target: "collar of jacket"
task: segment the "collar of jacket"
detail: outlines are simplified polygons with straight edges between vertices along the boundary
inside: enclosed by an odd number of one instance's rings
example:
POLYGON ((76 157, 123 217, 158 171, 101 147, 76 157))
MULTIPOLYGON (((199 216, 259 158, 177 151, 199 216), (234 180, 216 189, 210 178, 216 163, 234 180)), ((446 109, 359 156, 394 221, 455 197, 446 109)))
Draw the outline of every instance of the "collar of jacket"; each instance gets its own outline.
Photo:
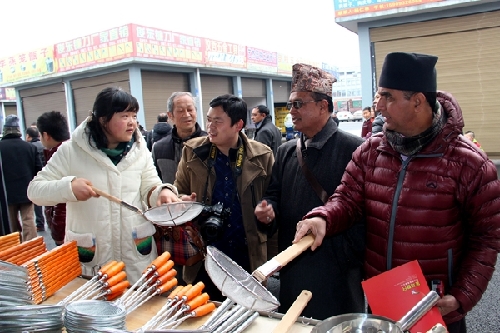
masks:
MULTIPOLYGON (((417 155, 426 154, 442 154, 449 145, 451 141, 456 140, 462 132, 464 124, 461 108, 455 98, 451 94, 442 91, 438 91, 437 96, 437 101, 440 105, 445 122, 445 123, 441 132, 431 143, 424 147, 422 149, 417 155)), ((387 141, 385 135, 376 137, 381 138, 381 142, 377 148, 378 151, 383 151, 399 154, 394 151, 387 141)))
POLYGON ((260 123, 256 124, 256 129, 255 134, 269 122, 272 121, 270 115, 269 115, 264 118, 263 119, 260 123), (258 125, 260 126, 257 126, 258 125))
POLYGON ((80 124, 73 132, 70 140, 80 147, 83 150, 104 166, 110 169, 117 171, 125 170, 138 158, 139 150, 143 147, 143 149, 147 149, 144 139, 137 128, 135 134, 135 141, 127 154, 122 159, 119 164, 115 166, 111 160, 107 156, 104 152, 94 146, 90 146, 88 141, 89 135, 86 129, 88 121, 91 119, 90 116, 80 124))
POLYGON ((193 138, 202 136, 207 134, 201 128, 198 123, 195 123, 195 131, 188 137, 183 139, 179 137, 177 130, 177 128, 174 124, 172 131, 172 140, 176 143, 181 143, 189 140, 193 138))
POLYGON ((13 134, 6 134, 8 135, 4 135, 1 140, 15 139, 19 139, 22 140, 21 135, 13 134))
MULTIPOLYGON (((333 135, 338 131, 338 128, 334 120, 330 117, 329 118, 324 127, 313 137, 311 142, 309 143, 308 148, 314 148, 320 150, 322 149, 325 144, 330 138, 333 135)), ((299 139, 303 142, 305 141, 305 137, 301 132, 301 136, 299 139)), ((304 144, 303 147, 305 147, 304 144)))

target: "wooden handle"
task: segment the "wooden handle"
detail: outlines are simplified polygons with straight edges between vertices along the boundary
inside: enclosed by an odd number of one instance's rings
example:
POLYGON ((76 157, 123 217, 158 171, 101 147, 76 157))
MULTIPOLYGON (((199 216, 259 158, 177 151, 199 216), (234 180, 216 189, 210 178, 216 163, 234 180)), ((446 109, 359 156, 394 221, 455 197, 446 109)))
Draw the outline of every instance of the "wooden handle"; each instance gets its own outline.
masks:
POLYGON ((122 204, 122 200, 109 194, 108 193, 96 188, 92 186, 92 190, 98 194, 99 195, 106 198, 111 201, 115 202, 119 204, 122 204))
POLYGON ((286 313, 278 324, 273 331, 273 333, 284 333, 288 332, 290 328, 300 315, 302 311, 305 307, 312 296, 311 291, 303 290, 286 313))
POLYGON ((281 267, 283 267, 306 250, 312 245, 314 241, 314 237, 311 235, 307 235, 302 238, 299 242, 292 245, 274 257, 273 259, 280 263, 281 267))

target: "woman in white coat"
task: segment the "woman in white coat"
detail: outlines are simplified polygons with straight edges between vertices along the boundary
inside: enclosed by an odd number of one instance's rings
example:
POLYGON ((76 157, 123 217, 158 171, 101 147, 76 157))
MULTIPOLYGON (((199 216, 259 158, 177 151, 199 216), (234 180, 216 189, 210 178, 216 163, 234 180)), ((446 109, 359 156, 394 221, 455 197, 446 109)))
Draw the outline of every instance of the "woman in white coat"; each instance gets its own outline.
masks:
POLYGON ((112 260, 125 262, 128 279, 132 284, 136 281, 149 263, 157 257, 156 247, 152 236, 155 232, 154 226, 140 215, 104 198, 100 198, 93 190, 92 186, 105 191, 133 205, 140 207, 145 203, 148 207, 160 205, 167 202, 165 191, 176 191, 170 184, 162 184, 154 166, 151 155, 141 134, 137 129, 137 114, 139 107, 137 100, 128 93, 119 88, 111 87, 103 90, 98 94, 92 110, 92 114, 75 129, 70 140, 62 144, 46 165, 31 182, 28 188, 28 198, 38 205, 47 206, 65 202, 67 206, 65 241, 76 240, 83 271, 83 275, 92 276, 103 265, 112 260))

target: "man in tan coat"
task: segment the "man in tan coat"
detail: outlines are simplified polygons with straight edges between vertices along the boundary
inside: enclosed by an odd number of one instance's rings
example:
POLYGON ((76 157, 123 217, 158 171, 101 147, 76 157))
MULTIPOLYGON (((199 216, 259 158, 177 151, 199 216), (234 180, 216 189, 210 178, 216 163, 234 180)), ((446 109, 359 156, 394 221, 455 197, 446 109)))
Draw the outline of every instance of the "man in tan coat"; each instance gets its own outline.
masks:
MULTIPOLYGON (((223 95, 213 99, 210 103, 210 108, 207 114, 207 127, 208 137, 199 137, 186 142, 176 175, 175 184, 179 193, 191 195, 191 199, 201 202, 212 208, 212 212, 198 219, 198 224, 205 243, 216 247, 249 272, 253 271, 267 260, 267 225, 256 220, 253 212, 258 201, 263 195, 269 183, 274 159, 271 149, 263 144, 247 138, 241 130, 245 127, 247 116, 247 105, 244 100, 232 95, 223 95), (217 216, 219 222, 207 224, 206 216, 217 216), (221 214, 214 212, 217 204, 222 205, 221 214)), ((205 290, 212 300, 223 300, 222 295, 214 285, 200 262, 196 265, 184 268, 184 279, 187 283, 202 281, 206 284, 205 290)))

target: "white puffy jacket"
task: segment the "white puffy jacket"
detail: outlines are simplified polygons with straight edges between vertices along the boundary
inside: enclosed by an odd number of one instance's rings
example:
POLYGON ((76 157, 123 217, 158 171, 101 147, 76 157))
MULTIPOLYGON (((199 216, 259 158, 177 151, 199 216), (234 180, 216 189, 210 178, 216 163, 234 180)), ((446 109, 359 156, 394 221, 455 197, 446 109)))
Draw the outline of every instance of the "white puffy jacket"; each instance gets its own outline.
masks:
POLYGON ((138 280, 146 266, 157 256, 155 243, 151 236, 156 232, 154 226, 140 215, 102 197, 90 199, 86 201, 78 201, 72 191, 71 182, 75 177, 88 179, 96 187, 135 206, 142 208, 144 203, 154 207, 162 184, 153 163, 152 157, 141 135, 135 135, 136 141, 130 150, 116 166, 111 161, 103 151, 90 146, 85 131, 87 119, 73 131, 71 140, 62 144, 46 165, 31 182, 28 188, 28 196, 35 204, 48 206, 67 202, 66 229, 65 241, 77 240, 84 275, 94 275, 99 267, 112 260, 125 262, 128 281, 132 283, 138 280), (152 191, 148 202, 148 194, 152 191))

